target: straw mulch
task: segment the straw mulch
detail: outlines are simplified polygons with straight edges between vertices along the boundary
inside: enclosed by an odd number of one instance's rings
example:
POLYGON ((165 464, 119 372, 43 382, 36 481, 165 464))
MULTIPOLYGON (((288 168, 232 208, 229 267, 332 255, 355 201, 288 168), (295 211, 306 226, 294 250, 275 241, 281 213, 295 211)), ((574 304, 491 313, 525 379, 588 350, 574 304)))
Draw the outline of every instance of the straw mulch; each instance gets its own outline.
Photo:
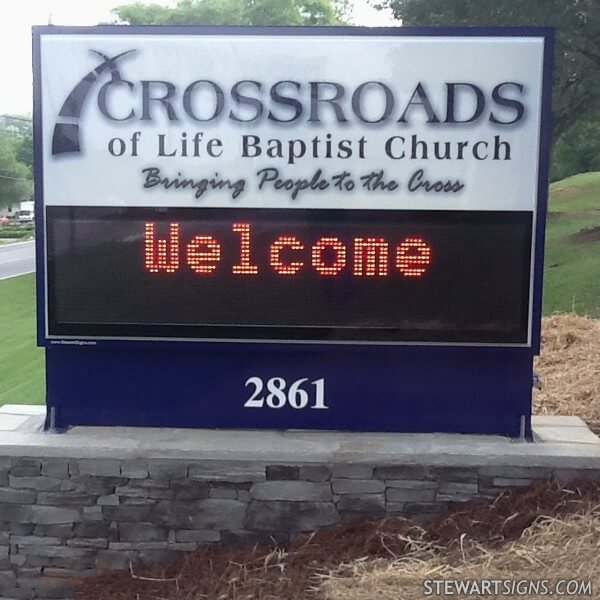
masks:
MULTIPOLYGON (((329 598, 333 600, 360 600, 422 597, 405 595, 405 589, 422 592, 423 575, 431 569, 430 579, 441 569, 478 569, 490 576, 494 568, 501 568, 502 562, 490 562, 497 553, 503 553, 517 565, 518 546, 514 543, 533 525, 532 531, 537 531, 537 522, 542 516, 560 520, 575 515, 583 515, 590 518, 571 521, 579 526, 577 541, 586 540, 598 533, 600 485, 587 483, 562 489, 556 483, 544 482, 524 490, 507 491, 491 504, 471 503, 455 509, 421 526, 403 517, 343 524, 300 537, 286 549, 275 544, 243 549, 228 549, 216 546, 198 550, 169 567, 155 567, 110 574, 80 582, 77 598, 81 600, 201 600, 313 600, 329 598), (489 572, 484 569, 485 560, 489 563, 489 572), (595 529, 584 529, 593 522, 595 529), (514 546, 513 554, 505 554, 514 546)), ((542 563, 538 563, 538 577, 546 571, 542 563)), ((565 563, 571 573, 578 566, 565 563)), ((561 549, 569 540, 561 540, 561 549)))
POLYGON ((535 368, 541 379, 542 389, 534 392, 534 410, 535 414, 579 415, 595 433, 600 433, 600 319, 593 319, 572 314, 549 316, 543 320, 541 356, 536 360, 535 368))
MULTIPOLYGON (((472 594, 460 594, 460 598, 476 598, 497 599, 509 597, 523 597, 526 587, 520 587, 521 594, 508 595, 512 581, 518 581, 520 586, 528 585, 524 581, 545 580, 549 590, 560 580, 577 580, 591 583, 592 595, 575 593, 560 597, 567 598, 598 597, 600 588, 600 514, 592 509, 584 513, 561 518, 541 518, 522 534, 521 538, 502 547, 491 550, 483 545, 467 541, 451 550, 433 548, 430 544, 416 543, 412 553, 392 561, 359 561, 341 566, 322 578, 321 589, 325 600, 399 600, 422 600, 434 587, 436 579, 457 580, 463 584, 473 582, 472 594), (485 589, 481 587, 481 580, 496 580, 498 587, 485 589)), ((549 597, 542 583, 525 597, 536 600, 549 597)))

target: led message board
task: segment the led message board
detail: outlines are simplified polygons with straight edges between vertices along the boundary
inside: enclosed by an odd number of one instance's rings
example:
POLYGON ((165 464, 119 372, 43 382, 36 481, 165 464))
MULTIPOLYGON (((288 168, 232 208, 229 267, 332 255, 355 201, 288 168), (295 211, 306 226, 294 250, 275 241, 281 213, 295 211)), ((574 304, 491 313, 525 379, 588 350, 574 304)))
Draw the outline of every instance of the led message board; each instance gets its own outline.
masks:
POLYGON ((42 34, 40 39, 45 259, 45 339, 130 339, 299 341, 531 345, 544 43, 544 37, 461 36, 313 35, 309 40, 288 35, 185 34, 103 31, 42 34))

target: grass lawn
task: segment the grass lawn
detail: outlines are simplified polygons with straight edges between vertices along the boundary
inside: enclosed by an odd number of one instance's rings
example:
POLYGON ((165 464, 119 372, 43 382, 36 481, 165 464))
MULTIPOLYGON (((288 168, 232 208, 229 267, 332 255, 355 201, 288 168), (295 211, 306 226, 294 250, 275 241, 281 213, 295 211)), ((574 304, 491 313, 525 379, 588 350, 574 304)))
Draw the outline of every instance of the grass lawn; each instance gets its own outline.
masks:
POLYGON ((36 347, 35 316, 35 277, 33 273, 23 276, 0 281, 0 404, 42 404, 45 400, 43 350, 36 347))
POLYGON ((552 184, 551 189, 547 227, 544 293, 544 314, 552 314, 558 312, 574 312, 600 318, 600 173, 587 173, 574 176, 552 184))
MULTIPOLYGON (((545 274, 544 313, 548 315, 559 312, 574 312, 600 318, 600 173, 586 173, 552 184, 548 219, 545 274)), ((43 351, 35 346, 34 274, 30 274, 0 282, 0 405, 7 403, 44 403, 44 376, 43 351)))

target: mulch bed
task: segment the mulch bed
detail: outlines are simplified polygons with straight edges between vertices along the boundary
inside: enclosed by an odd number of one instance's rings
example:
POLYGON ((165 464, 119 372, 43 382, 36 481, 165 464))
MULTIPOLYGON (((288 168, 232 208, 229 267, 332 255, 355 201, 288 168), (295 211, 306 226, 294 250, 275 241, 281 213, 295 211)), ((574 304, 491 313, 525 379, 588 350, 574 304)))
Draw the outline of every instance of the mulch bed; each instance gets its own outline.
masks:
POLYGON ((363 558, 396 558, 408 552, 414 538, 447 547, 468 539, 493 548, 518 538, 540 516, 562 517, 585 511, 600 504, 600 484, 585 482, 562 488, 555 482, 540 482, 529 488, 507 491, 490 503, 472 502, 453 508, 423 524, 399 517, 357 522, 348 522, 297 538, 292 544, 284 548, 275 543, 235 549, 218 546, 205 547, 185 556, 170 566, 157 566, 121 572, 111 572, 95 578, 78 581, 77 600, 83 600, 304 600, 322 598, 322 592, 316 583, 315 576, 339 565, 363 558))

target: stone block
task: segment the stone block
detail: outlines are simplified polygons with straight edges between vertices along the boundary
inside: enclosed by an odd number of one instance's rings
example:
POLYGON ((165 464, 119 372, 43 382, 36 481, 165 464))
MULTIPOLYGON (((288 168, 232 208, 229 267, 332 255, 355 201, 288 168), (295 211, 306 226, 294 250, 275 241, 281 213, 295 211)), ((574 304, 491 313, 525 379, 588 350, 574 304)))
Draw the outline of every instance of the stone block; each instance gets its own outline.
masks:
POLYGON ((121 477, 121 468, 119 460, 101 459, 82 459, 78 461, 78 471, 80 476, 86 476, 117 477, 121 477))
POLYGON ((17 478, 20 477, 39 477, 41 472, 41 465, 36 466, 13 466, 10 470, 9 474, 13 477, 17 478))
POLYGON ((198 543, 219 542, 221 538, 221 534, 220 531, 212 530, 178 530, 176 533, 176 542, 188 543, 191 542, 198 543))
POLYGON ((41 464, 42 460, 40 458, 26 457, 15 457, 17 456, 11 458, 11 465, 14 467, 29 467, 41 469, 41 464))
MULTIPOLYGON (((559 483, 571 483, 577 481, 583 481, 600 482, 600 469, 596 468, 586 469, 576 469, 560 468, 555 470, 554 477, 559 483)), ((0 516, 0 520, 2 520, 1 515, 0 516)))
POLYGON ((198 549, 199 544, 195 543, 189 542, 187 543, 178 543, 170 544, 168 548, 179 552, 192 552, 198 549))
POLYGON ((121 476, 131 479, 146 479, 149 475, 149 469, 147 461, 137 460, 129 460, 121 462, 121 476))
POLYGON ((329 468, 325 466, 309 466, 300 466, 299 475, 299 479, 302 480, 317 482, 324 482, 329 480, 331 476, 331 472, 329 468))
POLYGON ((375 478, 386 480, 423 480, 432 479, 432 477, 428 467, 423 465, 394 465, 390 466, 380 466, 375 468, 375 478))
POLYGON ((0 593, 4 593, 7 590, 16 586, 17 581, 17 577, 14 571, 10 570, 2 570, 0 573, 0 593))
MULTIPOLYGON (((60 490, 61 491, 73 491, 77 489, 77 485, 74 480, 68 480, 66 479, 61 481, 60 490)), ((80 487, 83 489, 83 486, 80 487)))
POLYGON ((7 561, 9 557, 9 547, 7 546, 0 546, 0 561, 7 561))
POLYGON ((88 507, 83 507, 82 512, 82 521, 102 521, 104 517, 101 506, 92 506, 88 507))
POLYGON ((26 555, 32 554, 41 557, 45 557, 52 558, 57 557, 73 559, 84 558, 89 557, 93 555, 93 550, 85 548, 74 548, 61 545, 59 546, 44 546, 35 545, 31 546, 19 546, 19 553, 26 555))
POLYGON ((128 569, 131 565, 135 565, 139 563, 139 556, 137 552, 131 551, 127 552, 106 550, 108 551, 101 551, 96 555, 95 566, 101 570, 119 570, 128 569))
POLYGON ((339 521, 339 513, 331 503, 325 502, 310 502, 264 501, 254 500, 249 505, 245 528, 249 530, 272 532, 294 532, 311 531, 317 528, 335 524, 339 521))
POLYGON ((108 477, 99 476, 95 477, 87 477, 81 480, 81 482, 86 493, 97 496, 114 494, 117 487, 126 484, 128 480, 121 477, 108 477))
POLYGON ((41 470, 41 474, 52 478, 65 479, 69 477, 69 461, 64 459, 47 458, 42 460, 41 470))
MULTIPOLYGON (((30 535, 34 534, 34 529, 36 529, 40 526, 36 526, 28 522, 27 523, 11 522, 5 524, 4 527, 5 531, 7 528, 11 535, 18 535, 23 536, 30 535)), ((36 536, 41 534, 35 533, 36 536)))
POLYGON ((32 509, 31 506, 18 504, 14 504, 0 503, 0 522, 3 521, 26 524, 31 522, 32 509))
POLYGON ((438 488, 438 492, 441 494, 448 494, 473 495, 477 494, 478 490, 478 484, 474 483, 451 481, 441 481, 438 488))
POLYGON ((67 548, 68 547, 90 549, 108 549, 108 540, 105 538, 74 538, 66 541, 67 548))
POLYGON ((437 489, 438 485, 437 481, 421 480, 387 480, 385 483, 386 487, 391 488, 414 489, 437 489))
POLYGON ((429 468, 432 477, 441 482, 477 483, 479 474, 477 467, 452 467, 434 466, 429 468))
POLYGON ((151 523, 137 522, 139 523, 119 523, 119 541, 134 542, 167 541, 167 528, 154 525, 151 523))
POLYGON ((51 537, 57 537, 63 539, 67 538, 72 537, 73 533, 73 524, 51 524, 49 525, 37 525, 33 531, 33 535, 44 537, 46 536, 51 537))
POLYGON ((241 465, 234 463, 224 463, 217 465, 193 465, 189 467, 189 478, 204 481, 215 481, 234 482, 238 483, 264 481, 266 480, 266 467, 263 465, 241 465))
POLYGON ((549 479, 552 475, 552 469, 543 467, 502 466, 486 466, 480 468, 479 472, 481 476, 493 478, 494 477, 524 479, 549 479))
POLYGON ((230 499, 237 499, 239 493, 235 489, 227 488, 220 488, 216 487, 209 490, 209 498, 230 499))
POLYGON ((37 491, 26 489, 0 488, 0 504, 4 503, 27 504, 34 504, 37 498, 37 491))
POLYGON ((298 480, 300 468, 298 466, 278 465, 271 465, 266 467, 266 479, 270 481, 283 480, 298 480))
POLYGON ((364 479, 371 479, 373 476, 374 469, 372 465, 353 464, 336 464, 331 467, 332 478, 341 478, 364 479))
POLYGON ((375 516, 384 514, 386 509, 385 506, 385 499, 383 493, 379 494, 348 494, 341 496, 336 505, 337 510, 340 512, 364 513, 375 516))
POLYGON ((0 545, 8 545, 9 541, 9 533, 6 531, 2 531, 2 527, 0 525, 0 545))
POLYGON ((122 551, 130 551, 153 550, 163 550, 169 547, 168 541, 159 541, 149 542, 140 541, 136 542, 109 542, 109 550, 122 551))
POLYGON ((31 506, 31 522, 37 524, 50 524, 73 523, 81 521, 81 516, 79 511, 72 508, 68 508, 45 506, 36 506, 31 506))
POLYGON ((98 506, 119 506, 120 502, 119 496, 115 494, 100 496, 97 501, 98 506))
POLYGON ((187 477, 188 471, 187 464, 181 461, 157 462, 153 462, 151 461, 148 466, 149 477, 153 479, 162 480, 182 479, 187 477))
POLYGON ((495 487, 527 487, 532 484, 532 480, 528 479, 499 477, 494 477, 492 480, 492 485, 495 487))
POLYGON ((9 473, 8 469, 0 469, 0 487, 7 487, 8 485, 8 479, 9 473))
POLYGON ((42 569, 44 574, 50 577, 60 577, 69 579, 80 578, 85 578, 92 577, 96 576, 96 571, 93 569, 78 570, 65 568, 51 567, 42 569))
POLYGON ((249 491, 243 490, 239 490, 237 493, 237 499, 245 502, 249 502, 251 499, 249 491))
POLYGON ((151 499, 168 499, 172 497, 173 493, 170 489, 144 487, 140 487, 133 485, 128 485, 124 486, 116 487, 115 494, 119 496, 123 496, 140 498, 151 499))
POLYGON ((86 494, 82 494, 65 492, 39 492, 37 504, 41 505, 60 506, 69 506, 78 507, 89 506, 95 504, 95 499, 86 494))
POLYGON ((61 481, 62 480, 54 478, 42 476, 28 477, 16 477, 10 474, 9 479, 9 485, 14 488, 21 489, 31 489, 41 491, 60 491, 61 481))
POLYGON ((470 494, 452 493, 442 493, 438 492, 435 497, 436 501, 442 503, 446 502, 451 503, 461 503, 468 502, 474 499, 474 496, 470 494))
POLYGON ((448 505, 442 502, 436 503, 407 502, 404 507, 404 513, 407 517, 416 519, 417 520, 425 519, 437 514, 446 509, 447 509, 448 505))
POLYGON ((391 515, 395 515, 395 516, 403 514, 405 509, 406 503, 402 502, 386 502, 386 513, 391 515))
POLYGON ((331 482, 333 493, 338 494, 370 494, 383 493, 385 489, 385 484, 383 481, 375 479, 368 479, 364 480, 360 479, 332 479, 331 482))
POLYGON ((21 555, 25 560, 25 565, 32 567, 40 567, 44 568, 49 567, 70 568, 77 569, 88 569, 94 567, 94 558, 96 551, 85 550, 89 552, 89 556, 48 556, 35 554, 21 555))
POLYGON ((418 503, 427 502, 432 502, 435 498, 435 489, 422 489, 400 488, 388 488, 386 491, 386 500, 393 503, 402 502, 414 502, 418 503))
POLYGON ((171 485, 171 489, 176 500, 190 500, 201 500, 209 497, 210 486, 207 482, 190 479, 183 479, 181 480, 174 480, 171 485))
POLYGON ((250 497, 257 500, 277 500, 302 502, 306 501, 313 502, 318 502, 331 501, 332 497, 331 489, 329 483, 322 483, 303 481, 267 481, 254 484, 250 490, 250 497))
POLYGON ((101 507, 103 518, 110 521, 123 522, 147 521, 152 509, 152 506, 142 506, 120 505, 118 506, 103 506, 101 507))
POLYGON ((246 514, 247 504, 238 500, 218 499, 207 499, 197 503, 197 509, 192 519, 192 526, 190 529, 206 530, 219 529, 243 529, 246 514))
POLYGON ((109 523, 105 522, 83 522, 75 525, 74 528, 74 535, 78 537, 87 538, 108 538, 109 534, 109 523))
POLYGON ((247 505, 241 501, 226 499, 213 499, 209 499, 193 502, 161 502, 152 509, 152 521, 176 529, 197 529, 201 530, 224 529, 242 529, 247 505))
POLYGON ((10 539, 11 545, 22 546, 58 546, 62 544, 62 539, 58 537, 49 537, 30 535, 32 536, 17 536, 13 535, 10 539))

